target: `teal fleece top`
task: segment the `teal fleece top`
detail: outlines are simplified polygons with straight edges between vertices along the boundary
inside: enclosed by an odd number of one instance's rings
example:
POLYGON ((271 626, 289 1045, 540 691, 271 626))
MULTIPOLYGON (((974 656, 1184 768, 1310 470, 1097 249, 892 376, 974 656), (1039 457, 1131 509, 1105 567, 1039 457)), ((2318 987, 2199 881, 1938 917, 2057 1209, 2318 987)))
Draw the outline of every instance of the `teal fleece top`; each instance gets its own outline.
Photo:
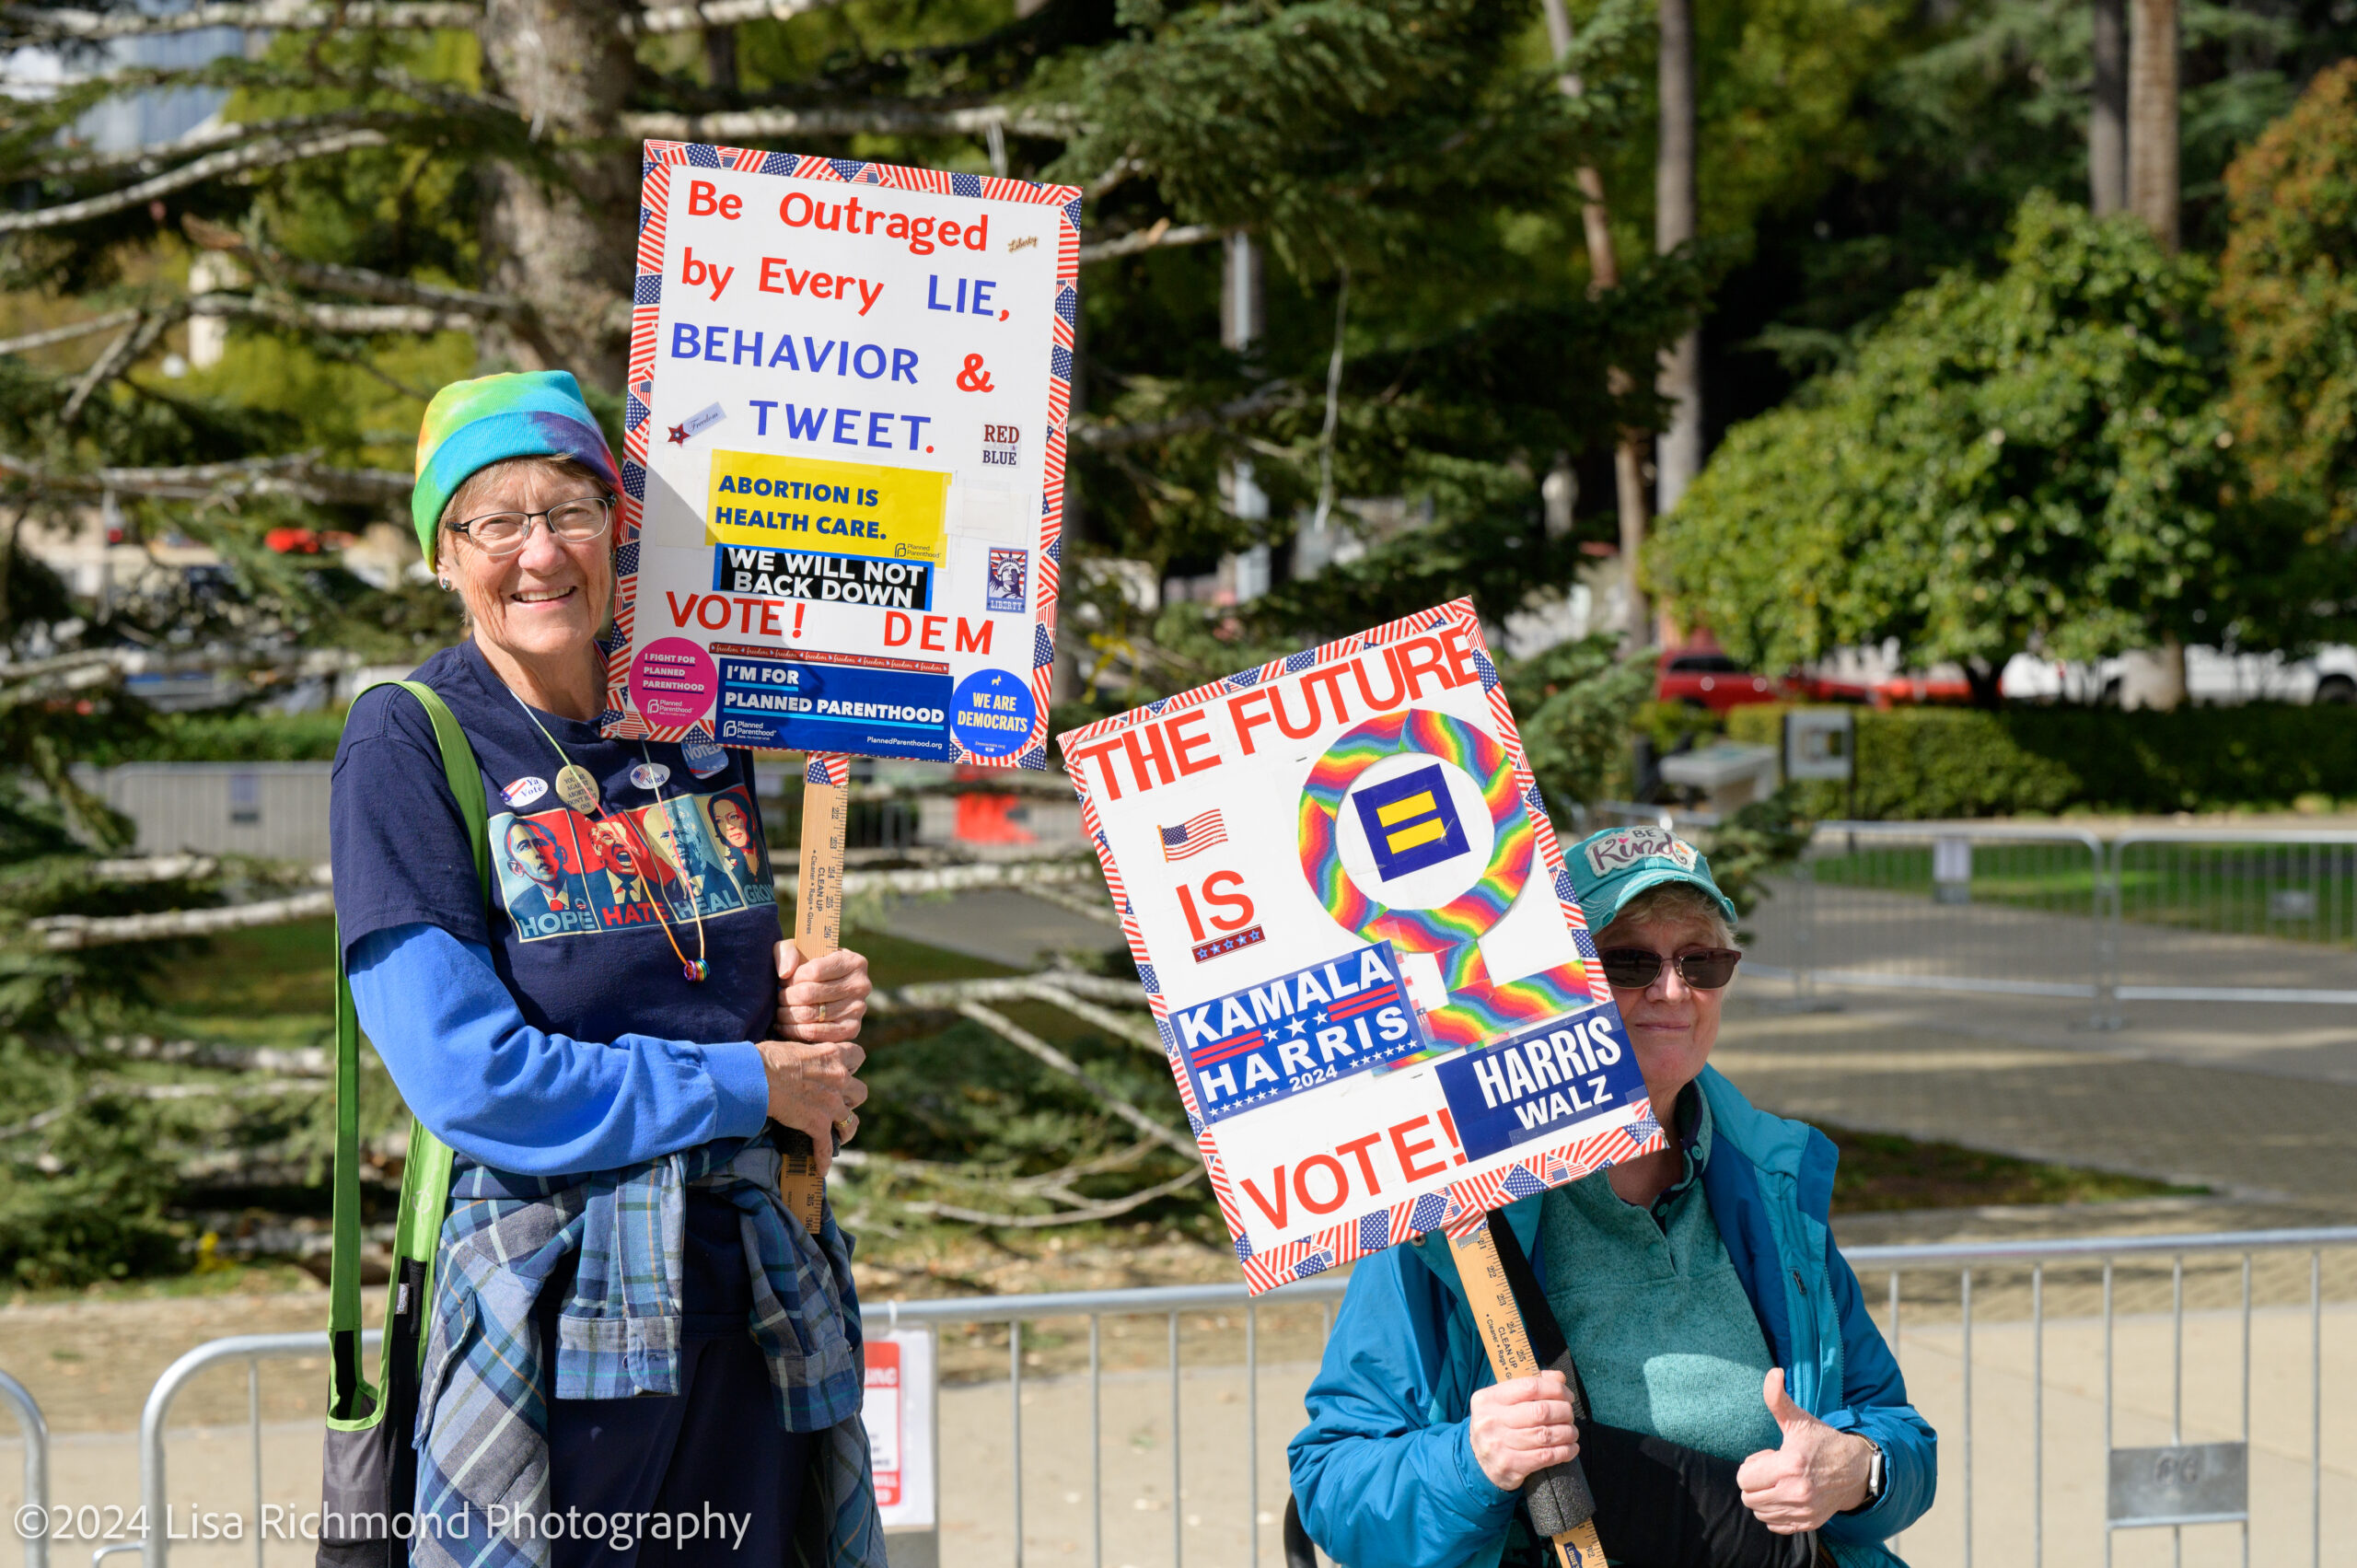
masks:
MULTIPOLYGON (((1349 1568, 1495 1568, 1505 1542, 1518 1494, 1494 1487, 1474 1461, 1466 1428, 1471 1392, 1493 1381, 1445 1237, 1435 1233, 1357 1263, 1307 1402, 1308 1422, 1288 1446, 1292 1490, 1309 1536, 1349 1568)), ((1872 1507, 1831 1518, 1819 1533, 1843 1568, 1894 1568, 1900 1561, 1880 1544, 1917 1521, 1932 1506, 1936 1484, 1936 1434, 1908 1401, 1901 1372, 1865 1308, 1855 1276, 1833 1245, 1828 1215, 1837 1155, 1829 1140, 1806 1125, 1758 1111, 1714 1069, 1697 1079, 1713 1121, 1713 1149, 1701 1172, 1701 1190, 1730 1260, 1794 1401, 1834 1427, 1868 1436, 1887 1456, 1886 1491, 1872 1507)), ((1505 1209, 1508 1224, 1526 1249, 1535 1248, 1544 1194, 1505 1209)))
POLYGON ((1543 1194, 1538 1247, 1548 1261, 1544 1289, 1572 1353, 1594 1418, 1604 1424, 1661 1437, 1736 1463, 1782 1444, 1782 1432, 1765 1406, 1761 1385, 1771 1361, 1762 1330, 1720 1236, 1699 1179, 1713 1145, 1712 1120, 1704 1098, 1691 1088, 1679 1098, 1683 1175, 1649 1207, 1627 1203, 1612 1191, 1606 1169, 1543 1194))

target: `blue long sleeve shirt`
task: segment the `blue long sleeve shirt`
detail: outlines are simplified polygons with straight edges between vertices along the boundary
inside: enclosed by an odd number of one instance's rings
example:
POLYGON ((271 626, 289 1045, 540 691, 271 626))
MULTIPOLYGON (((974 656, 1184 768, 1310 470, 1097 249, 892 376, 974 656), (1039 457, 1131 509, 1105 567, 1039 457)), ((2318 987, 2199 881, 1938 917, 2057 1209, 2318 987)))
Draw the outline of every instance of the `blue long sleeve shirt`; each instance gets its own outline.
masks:
POLYGON ((426 923, 375 930, 352 945, 349 977, 358 1018, 413 1113, 451 1148, 486 1167, 520 1175, 552 1176, 617 1169, 718 1138, 757 1134, 766 1120, 769 1086, 758 1048, 750 1041, 699 1044, 632 1033, 600 1043, 544 1031, 528 1024, 494 970, 490 950, 426 923))

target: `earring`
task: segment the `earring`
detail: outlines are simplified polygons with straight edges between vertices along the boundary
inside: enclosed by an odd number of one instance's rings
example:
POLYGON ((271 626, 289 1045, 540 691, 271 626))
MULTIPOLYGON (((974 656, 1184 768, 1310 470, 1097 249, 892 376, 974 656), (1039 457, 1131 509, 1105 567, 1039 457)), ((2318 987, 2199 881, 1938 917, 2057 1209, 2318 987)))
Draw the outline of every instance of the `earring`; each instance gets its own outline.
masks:
POLYGON ((453 583, 446 576, 438 579, 440 588, 447 592, 451 590, 453 583))

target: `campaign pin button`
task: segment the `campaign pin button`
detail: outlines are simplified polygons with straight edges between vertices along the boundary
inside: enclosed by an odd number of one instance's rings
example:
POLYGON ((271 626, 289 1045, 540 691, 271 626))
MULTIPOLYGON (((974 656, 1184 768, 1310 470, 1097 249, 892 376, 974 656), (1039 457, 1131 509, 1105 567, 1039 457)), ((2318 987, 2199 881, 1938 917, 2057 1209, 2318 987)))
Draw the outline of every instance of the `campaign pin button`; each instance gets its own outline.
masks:
POLYGON ((629 776, 632 784, 642 790, 654 791, 670 778, 670 769, 660 763, 644 762, 632 768, 629 776))
POLYGON ((725 750, 699 735, 691 734, 680 742, 683 757, 692 772, 700 778, 712 776, 728 767, 728 759, 725 750))
POLYGON ((520 807, 532 804, 546 795, 549 789, 548 781, 537 776, 526 776, 508 784, 500 791, 503 801, 511 806, 520 807))
POLYGON ((555 786, 559 797, 575 811, 586 815, 598 811, 601 805, 600 792, 594 777, 577 763, 567 763, 558 773, 555 786))

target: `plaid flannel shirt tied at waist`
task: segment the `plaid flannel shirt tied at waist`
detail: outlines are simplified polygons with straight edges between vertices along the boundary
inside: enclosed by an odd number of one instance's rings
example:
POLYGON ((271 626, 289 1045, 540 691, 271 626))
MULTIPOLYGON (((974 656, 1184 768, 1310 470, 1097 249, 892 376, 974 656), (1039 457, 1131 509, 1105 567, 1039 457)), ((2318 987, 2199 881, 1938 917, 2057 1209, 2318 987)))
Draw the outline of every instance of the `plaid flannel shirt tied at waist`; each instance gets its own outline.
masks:
POLYGON ((863 1390, 861 1337, 847 1242, 830 1214, 817 1237, 788 1219, 779 1196, 781 1156, 768 1136, 718 1141, 631 1167, 573 1179, 518 1177, 471 1165, 454 1173, 420 1387, 417 1516, 410 1556, 422 1568, 548 1568, 547 1539, 486 1538, 485 1511, 539 1515, 549 1505, 548 1400, 679 1395, 685 1204, 691 1185, 716 1192, 738 1209, 753 1299, 747 1329, 765 1357, 782 1428, 827 1434, 795 1531, 796 1557, 809 1568, 883 1568, 884 1552, 859 1411, 863 1390), (569 1254, 580 1260, 552 1348, 542 1345, 534 1308, 545 1283, 569 1254))

